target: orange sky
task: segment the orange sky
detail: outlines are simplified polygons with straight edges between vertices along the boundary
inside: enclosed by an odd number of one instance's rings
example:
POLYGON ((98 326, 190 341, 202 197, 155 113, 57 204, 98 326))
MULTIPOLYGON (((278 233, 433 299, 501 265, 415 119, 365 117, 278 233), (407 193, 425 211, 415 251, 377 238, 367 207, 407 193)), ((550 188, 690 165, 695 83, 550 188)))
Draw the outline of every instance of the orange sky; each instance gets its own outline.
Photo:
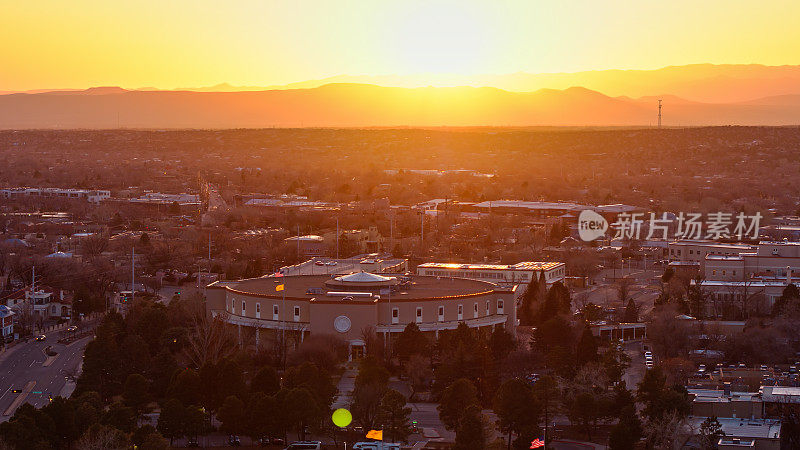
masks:
POLYGON ((700 1, 556 0, 476 1, 404 0, 400 1, 244 0, 225 2, 206 0, 142 0, 135 2, 97 0, 4 2, 0 11, 0 91, 45 88, 83 88, 102 85, 168 88, 206 86, 221 83, 267 86, 343 74, 410 74, 429 73, 462 75, 518 72, 565 72, 613 68, 649 68, 692 63, 758 63, 772 65, 800 63, 800 1, 700 1))

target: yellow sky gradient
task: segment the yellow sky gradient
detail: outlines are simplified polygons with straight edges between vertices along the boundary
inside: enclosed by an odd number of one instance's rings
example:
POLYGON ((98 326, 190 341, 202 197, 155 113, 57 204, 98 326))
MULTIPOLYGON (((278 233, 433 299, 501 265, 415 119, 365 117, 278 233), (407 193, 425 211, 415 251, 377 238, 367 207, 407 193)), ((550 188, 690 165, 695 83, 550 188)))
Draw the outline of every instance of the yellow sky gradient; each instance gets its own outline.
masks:
POLYGON ((168 88, 206 86, 221 83, 267 86, 343 74, 359 75, 441 73, 462 75, 519 72, 564 72, 616 68, 653 68, 693 63, 755 63, 776 65, 800 63, 800 2, 793 1, 681 0, 599 1, 537 0, 458 1, 420 0, 387 1, 251 0, 141 0, 133 2, 90 0, 36 0, 32 2, 0 0, 0 91, 45 88, 82 88, 105 85, 168 88))

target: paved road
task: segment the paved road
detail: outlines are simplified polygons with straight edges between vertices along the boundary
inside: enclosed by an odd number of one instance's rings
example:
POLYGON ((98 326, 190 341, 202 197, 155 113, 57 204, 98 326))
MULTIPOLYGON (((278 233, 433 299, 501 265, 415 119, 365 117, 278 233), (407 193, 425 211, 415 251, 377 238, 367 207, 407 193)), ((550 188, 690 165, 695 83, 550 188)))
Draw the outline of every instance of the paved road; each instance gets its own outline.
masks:
POLYGON ((86 345, 91 339, 91 335, 67 345, 63 345, 56 342, 61 332, 52 333, 45 342, 39 342, 32 340, 27 343, 19 343, 0 359, 0 422, 8 420, 15 409, 26 402, 40 408, 48 403, 48 395, 57 396, 62 394, 67 381, 67 375, 76 375, 86 345), (43 349, 50 344, 58 354, 45 365, 48 358, 43 349), (23 391, 20 395, 11 391, 18 389, 23 391))

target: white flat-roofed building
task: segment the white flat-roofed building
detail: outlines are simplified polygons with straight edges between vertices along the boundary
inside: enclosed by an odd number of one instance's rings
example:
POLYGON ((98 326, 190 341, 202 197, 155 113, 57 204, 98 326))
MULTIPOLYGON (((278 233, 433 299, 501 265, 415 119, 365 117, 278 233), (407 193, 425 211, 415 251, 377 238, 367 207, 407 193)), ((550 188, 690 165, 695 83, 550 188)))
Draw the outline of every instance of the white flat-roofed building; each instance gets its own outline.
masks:
POLYGON ((530 282, 534 274, 543 273, 548 286, 558 281, 563 281, 565 277, 565 264, 561 262, 522 262, 512 265, 488 264, 431 263, 425 263, 417 266, 417 275, 459 278, 465 278, 489 282, 497 284, 526 284, 530 282))
POLYGON ((797 282, 796 275, 800 273, 800 243, 785 241, 762 241, 753 250, 744 252, 734 256, 710 254, 705 257, 702 267, 703 278, 699 285, 704 293, 710 295, 712 300, 719 306, 734 302, 741 305, 747 304, 763 313, 769 313, 773 305, 788 284, 797 282))
POLYGON ((186 193, 174 194, 170 194, 153 192, 149 192, 139 197, 130 199, 129 202, 133 203, 156 204, 171 204, 175 203, 182 204, 199 204, 200 199, 198 194, 190 194, 186 193))
POLYGON ((725 256, 737 256, 744 252, 751 252, 757 249, 753 245, 734 243, 725 243, 714 241, 686 240, 680 240, 678 241, 670 242, 668 246, 668 257, 670 261, 697 262, 704 265, 706 255, 725 256))
POLYGON ((335 275, 357 272, 384 273, 405 273, 408 267, 407 259, 395 258, 388 254, 373 253, 358 255, 348 258, 338 258, 314 257, 306 261, 294 265, 281 267, 277 272, 285 276, 312 275, 328 274, 335 275))
POLYGON ((68 189, 57 188, 9 188, 5 189, 0 189, 0 198, 11 199, 18 199, 26 197, 43 198, 83 199, 89 202, 96 203, 110 198, 111 194, 109 190, 68 189))
POLYGON ((470 208, 475 212, 481 213, 506 214, 514 214, 530 216, 535 219, 542 219, 557 218, 569 213, 591 208, 587 206, 568 202, 546 202, 532 201, 510 200, 493 200, 475 204, 470 208))
POLYGON ((785 241, 762 241, 756 247, 749 251, 742 252, 735 256, 727 255, 706 255, 704 262, 704 276, 705 280, 724 281, 748 281, 754 278, 765 280, 787 281, 791 279, 792 275, 800 273, 800 243, 785 241))
MULTIPOLYGON (((725 418, 717 418, 725 435, 718 440, 718 449, 742 449, 749 448, 757 450, 780 450, 781 421, 776 419, 725 418)), ((706 419, 705 417, 690 417, 688 421, 689 425, 693 430, 699 430, 701 425, 706 419)))

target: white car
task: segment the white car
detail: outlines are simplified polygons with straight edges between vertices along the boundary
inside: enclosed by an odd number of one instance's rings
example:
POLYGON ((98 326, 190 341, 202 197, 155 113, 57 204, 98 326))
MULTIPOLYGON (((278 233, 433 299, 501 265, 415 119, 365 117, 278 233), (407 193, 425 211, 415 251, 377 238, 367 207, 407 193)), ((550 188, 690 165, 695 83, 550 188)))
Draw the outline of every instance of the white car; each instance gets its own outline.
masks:
POLYGON ((352 448, 355 450, 357 449, 364 450, 400 450, 400 443, 391 443, 379 441, 373 441, 371 442, 358 442, 354 444, 352 448))

